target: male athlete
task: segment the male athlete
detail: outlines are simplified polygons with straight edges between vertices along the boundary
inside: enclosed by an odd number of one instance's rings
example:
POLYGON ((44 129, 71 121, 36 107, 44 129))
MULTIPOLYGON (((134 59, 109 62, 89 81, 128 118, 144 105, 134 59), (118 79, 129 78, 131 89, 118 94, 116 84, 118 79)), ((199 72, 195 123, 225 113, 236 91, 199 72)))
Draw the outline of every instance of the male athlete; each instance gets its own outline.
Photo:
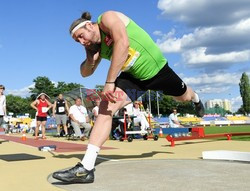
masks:
POLYGON ((104 99, 100 103, 99 113, 92 130, 87 149, 82 161, 77 164, 76 166, 64 171, 60 171, 53 173, 53 177, 59 180, 70 183, 92 183, 94 180, 94 167, 96 159, 101 147, 107 139, 110 133, 113 113, 122 108, 132 101, 136 100, 144 92, 148 90, 158 90, 163 92, 164 94, 173 96, 177 101, 193 101, 196 110, 197 116, 202 117, 204 114, 204 108, 197 94, 181 80, 173 70, 169 67, 166 59, 155 43, 147 33, 132 20, 122 13, 113 11, 108 11, 100 15, 96 23, 91 21, 91 15, 87 12, 83 13, 82 17, 73 22, 70 28, 70 33, 73 39, 81 44, 85 47, 87 57, 80 67, 80 71, 83 77, 91 76, 98 66, 102 58, 110 60, 110 66, 107 75, 106 81, 103 92, 104 99))

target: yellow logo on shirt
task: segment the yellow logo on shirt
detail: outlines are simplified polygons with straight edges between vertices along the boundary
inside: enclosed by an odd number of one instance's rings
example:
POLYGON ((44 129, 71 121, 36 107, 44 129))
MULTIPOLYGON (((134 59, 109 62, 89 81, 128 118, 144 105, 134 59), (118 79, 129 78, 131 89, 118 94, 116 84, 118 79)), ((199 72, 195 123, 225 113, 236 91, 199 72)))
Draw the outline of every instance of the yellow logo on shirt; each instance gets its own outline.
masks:
POLYGON ((124 65, 123 65, 121 70, 123 71, 127 71, 128 70, 133 66, 137 59, 140 55, 140 53, 132 48, 130 47, 129 47, 127 60, 126 61, 124 65))

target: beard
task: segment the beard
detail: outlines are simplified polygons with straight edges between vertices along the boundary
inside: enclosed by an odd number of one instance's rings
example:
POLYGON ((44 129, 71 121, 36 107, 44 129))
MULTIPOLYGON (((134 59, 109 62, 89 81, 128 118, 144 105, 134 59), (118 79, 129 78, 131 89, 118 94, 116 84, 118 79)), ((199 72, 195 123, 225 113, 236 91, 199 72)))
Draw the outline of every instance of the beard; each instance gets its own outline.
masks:
POLYGON ((100 51, 101 46, 100 42, 99 44, 95 43, 96 44, 91 44, 87 46, 86 45, 86 49, 90 51, 91 52, 95 52, 95 53, 99 51, 100 51))

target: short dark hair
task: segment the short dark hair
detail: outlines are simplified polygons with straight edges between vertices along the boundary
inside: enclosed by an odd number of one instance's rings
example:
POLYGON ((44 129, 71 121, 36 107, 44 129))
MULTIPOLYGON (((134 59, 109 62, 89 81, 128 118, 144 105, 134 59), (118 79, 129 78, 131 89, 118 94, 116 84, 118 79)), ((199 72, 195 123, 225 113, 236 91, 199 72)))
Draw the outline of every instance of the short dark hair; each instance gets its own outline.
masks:
POLYGON ((75 101, 79 99, 82 100, 81 97, 77 97, 76 99, 75 97, 75 101))
POLYGON ((1 89, 5 90, 5 86, 4 85, 0 85, 0 89, 1 89))

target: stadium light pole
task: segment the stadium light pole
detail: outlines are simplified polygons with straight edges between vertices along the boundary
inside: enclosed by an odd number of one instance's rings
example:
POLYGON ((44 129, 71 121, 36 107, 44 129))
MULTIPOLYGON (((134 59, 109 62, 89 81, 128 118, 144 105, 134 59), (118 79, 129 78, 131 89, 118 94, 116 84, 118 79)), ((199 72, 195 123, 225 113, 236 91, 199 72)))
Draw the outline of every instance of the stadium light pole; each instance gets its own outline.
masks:
POLYGON ((156 91, 156 95, 157 103, 157 109, 158 119, 160 117, 159 108, 159 104, 158 95, 159 97, 158 91, 156 91))

